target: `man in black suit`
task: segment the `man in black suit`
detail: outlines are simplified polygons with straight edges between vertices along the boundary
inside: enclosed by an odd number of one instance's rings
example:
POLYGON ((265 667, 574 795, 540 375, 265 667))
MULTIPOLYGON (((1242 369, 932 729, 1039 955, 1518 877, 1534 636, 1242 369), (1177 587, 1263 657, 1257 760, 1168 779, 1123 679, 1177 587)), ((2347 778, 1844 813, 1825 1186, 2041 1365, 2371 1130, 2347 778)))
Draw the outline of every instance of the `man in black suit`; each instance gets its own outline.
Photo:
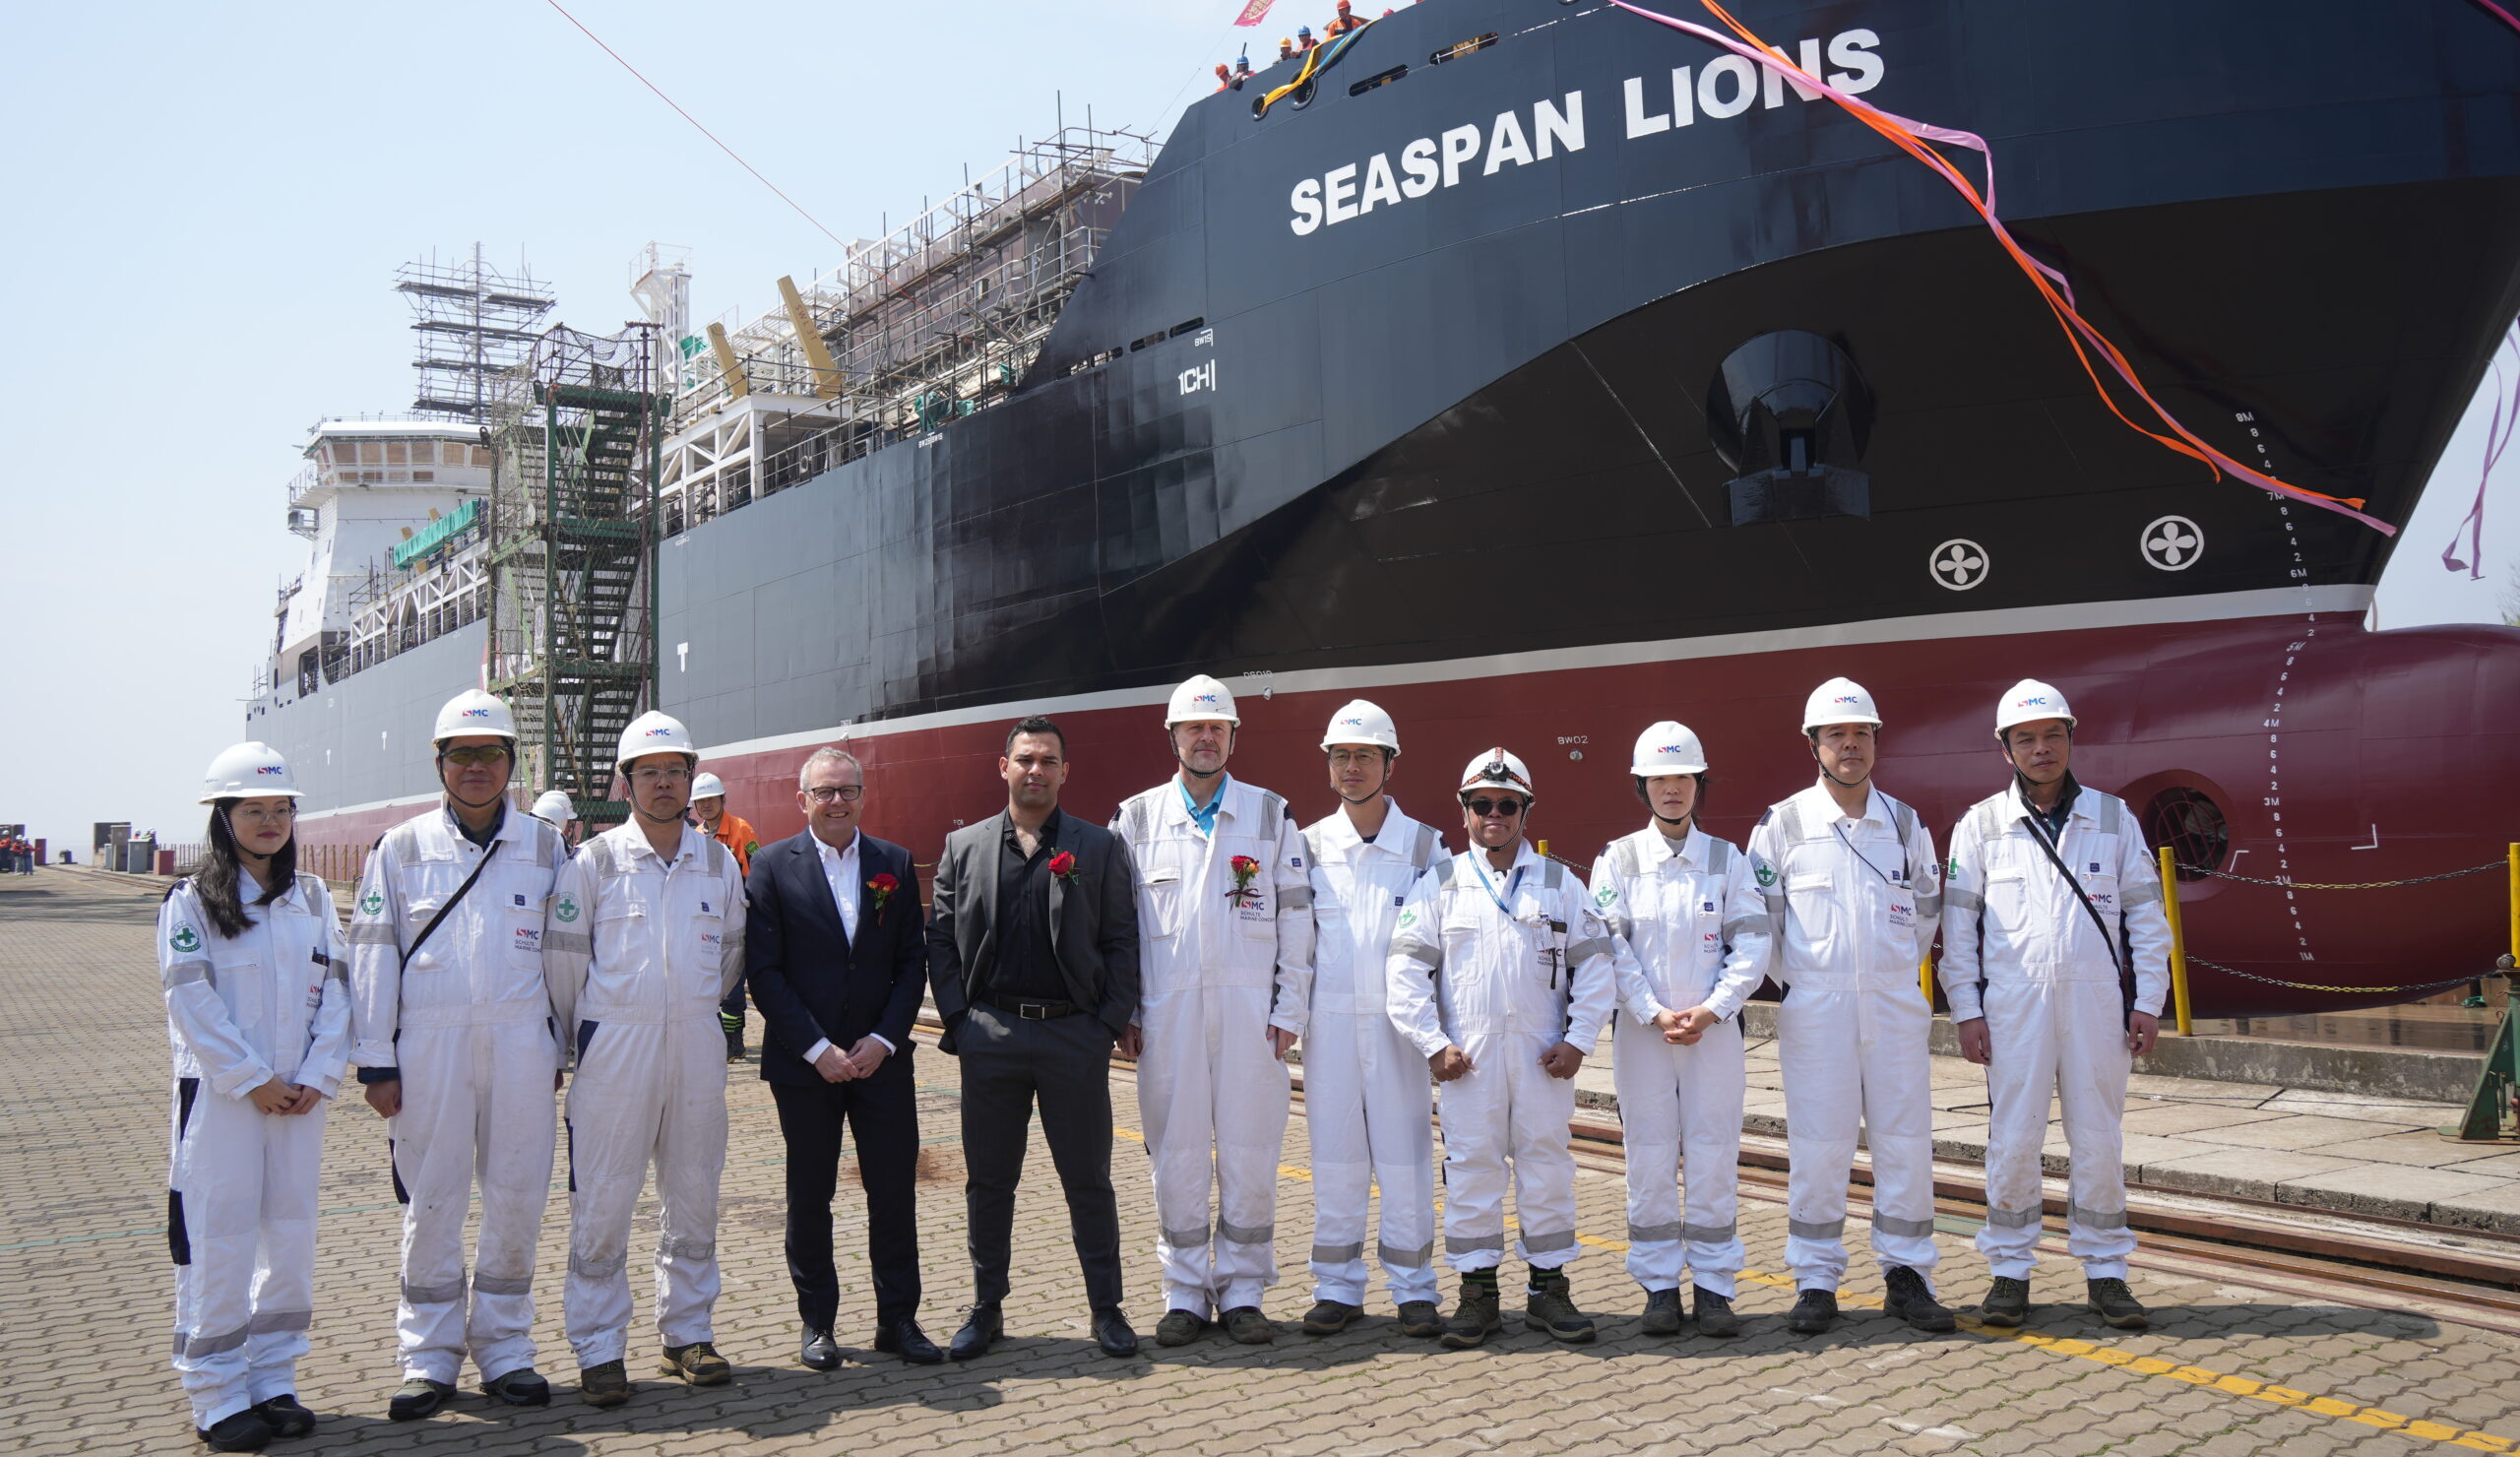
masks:
POLYGON ((1056 799, 1069 771, 1061 730, 1048 719, 1033 717, 1012 728, 999 768, 1010 792, 1007 811, 949 835, 937 868, 927 934, 935 1002, 947 1028, 939 1048, 960 1057, 969 1234, 976 1301, 950 1349, 958 1362, 983 1356, 1002 1334, 1001 1301, 1008 1290, 1014 1206, 1035 1100, 1065 1194, 1100 1349, 1114 1357, 1134 1356, 1139 1344, 1123 1313, 1116 1206, 1111 1181, 1110 1052, 1137 1008, 1140 982, 1135 877, 1124 846, 1103 827, 1061 813, 1056 799))
POLYGON ((920 1364, 943 1360, 914 1319, 920 1297, 914 1179, 918 1146, 910 1032, 923 993, 925 953, 918 882, 908 850, 859 833, 863 769, 847 751, 825 746, 806 759, 797 799, 808 830, 759 852, 746 880, 750 909, 746 946, 747 980, 768 1024, 760 1074, 770 1085, 788 1151, 786 1250, 803 1328, 799 1361, 811 1369, 830 1370, 841 1362, 833 1333, 839 1292, 830 1216, 845 1122, 855 1142, 868 1212, 869 1261, 876 1300, 875 1349, 920 1364))

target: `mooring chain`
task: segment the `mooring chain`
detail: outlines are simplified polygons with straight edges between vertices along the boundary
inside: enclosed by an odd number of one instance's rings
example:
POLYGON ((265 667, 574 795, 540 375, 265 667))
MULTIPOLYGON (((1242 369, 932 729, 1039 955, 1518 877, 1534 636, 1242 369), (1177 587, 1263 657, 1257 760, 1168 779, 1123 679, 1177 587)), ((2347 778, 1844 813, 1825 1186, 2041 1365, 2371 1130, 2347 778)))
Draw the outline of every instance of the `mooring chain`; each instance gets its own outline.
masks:
POLYGON ((2290 889, 2334 890, 2360 890, 2410 886, 2462 877, 2504 868, 2508 861, 2498 859, 2482 865, 2406 879, 2353 883, 2324 883, 2304 882, 2281 878, 2258 878, 2183 863, 2175 864, 2178 871, 2248 884, 2290 889))
POLYGON ((2345 994, 2418 992, 2440 990, 2467 984, 2489 973, 2471 974, 2436 982, 2394 986, 2343 986, 2288 981, 2260 976, 2216 963, 2189 953, 2184 957, 2188 964, 2257 982, 2287 988, 2345 994))

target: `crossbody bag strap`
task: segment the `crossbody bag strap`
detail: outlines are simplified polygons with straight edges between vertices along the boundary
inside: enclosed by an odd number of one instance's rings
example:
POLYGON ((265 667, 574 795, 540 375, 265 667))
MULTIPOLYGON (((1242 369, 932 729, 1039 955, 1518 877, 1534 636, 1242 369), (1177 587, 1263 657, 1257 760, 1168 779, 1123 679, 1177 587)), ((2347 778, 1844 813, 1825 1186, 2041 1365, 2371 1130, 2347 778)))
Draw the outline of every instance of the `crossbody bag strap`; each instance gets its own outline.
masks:
POLYGON ((403 951, 401 965, 406 971, 411 958, 446 917, 464 898, 486 869, 496 853, 497 841, 493 841, 491 847, 485 849, 478 864, 450 898, 442 904, 408 948, 403 951))
POLYGON ((2110 949, 2117 970, 2126 1023, 2130 1030, 2133 1005, 2131 971, 2126 958, 2121 937, 2112 937, 2106 919, 2080 885, 2054 848, 2037 826, 2031 826, 2031 837, 2083 907, 2103 936, 2105 946, 2110 949))

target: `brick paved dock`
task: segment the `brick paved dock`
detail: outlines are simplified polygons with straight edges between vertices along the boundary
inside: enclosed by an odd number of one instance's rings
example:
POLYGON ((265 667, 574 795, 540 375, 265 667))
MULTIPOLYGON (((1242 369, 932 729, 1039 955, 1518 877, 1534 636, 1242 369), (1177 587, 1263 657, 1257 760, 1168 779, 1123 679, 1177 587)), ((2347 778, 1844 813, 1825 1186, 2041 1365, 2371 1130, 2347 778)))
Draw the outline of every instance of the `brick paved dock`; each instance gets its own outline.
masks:
MULTIPOLYGON (((1922 1337, 1873 1313, 1878 1281, 1859 1258, 1839 1330, 1811 1340, 1785 1333, 1784 1209, 1766 1189, 1744 1190, 1746 1334, 1733 1342, 1640 1337, 1637 1291, 1620 1268, 1621 1183, 1607 1167, 1587 1169, 1579 1188, 1586 1256, 1571 1269, 1578 1300, 1604 1319, 1600 1345, 1567 1349, 1510 1327, 1488 1350, 1451 1355, 1399 1335, 1384 1303, 1345 1336, 1243 1349, 1215 1338, 1173 1353, 1151 1344, 1158 1304, 1152 1209, 1137 1142, 1118 1145, 1134 1318, 1150 1342, 1141 1359, 1114 1362, 1092 1349, 1054 1179, 1038 1137, 1022 1209, 1008 1343, 971 1367, 911 1368, 864 1351, 873 1312, 863 1286, 844 1293, 840 1334, 851 1361, 829 1375, 793 1365, 794 1319, 781 1253, 780 1144, 767 1095, 750 1064, 729 1071, 733 1131, 725 1181, 719 1345, 738 1369, 732 1386, 693 1392, 644 1375, 629 1406, 604 1414, 577 1403, 558 1327, 566 1202, 555 1188, 537 1279, 542 1366, 559 1388, 549 1409, 511 1413, 469 1391, 431 1423, 388 1424, 397 1221, 380 1123, 355 1102, 333 1109, 325 1168, 316 1320, 300 1395, 326 1419, 314 1437, 274 1444, 275 1453, 991 1453, 1022 1451, 1379 1453, 2326 1453, 2520 1449, 2520 1339, 2349 1288, 2154 1259, 2134 1273, 2157 1329, 2121 1336, 2079 1311, 2079 1275, 2058 1258, 2043 1266, 2027 1330, 1922 1337)), ((0 1399, 0 1453, 197 1452, 164 1352, 172 1299, 163 1235, 168 1055, 150 934, 156 896, 140 884, 53 871, 0 881, 0 1290, 13 1379, 0 1399)), ((965 1293, 954 1060, 920 1051, 926 1329, 941 1342, 957 1325, 965 1293)), ((1287 1144, 1272 1314, 1291 1325, 1310 1299, 1302 1265, 1311 1213, 1303 1120, 1295 1118, 1287 1144)), ((1974 1301, 1986 1275, 1958 1219, 1944 1221, 1944 1296, 1974 1301)), ((862 1207, 845 1186, 840 1211, 844 1279, 861 1270, 862 1207)), ((1137 1120, 1124 1079, 1117 1101, 1125 1133, 1137 1120)))

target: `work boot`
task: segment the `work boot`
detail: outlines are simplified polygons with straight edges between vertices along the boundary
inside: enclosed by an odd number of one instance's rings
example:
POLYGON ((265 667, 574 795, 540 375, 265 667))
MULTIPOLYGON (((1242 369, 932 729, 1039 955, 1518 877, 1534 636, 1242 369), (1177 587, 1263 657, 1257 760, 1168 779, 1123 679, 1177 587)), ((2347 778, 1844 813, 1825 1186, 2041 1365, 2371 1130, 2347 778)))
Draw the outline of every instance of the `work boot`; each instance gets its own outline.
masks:
POLYGON ((1325 1299, 1317 1302, 1303 1317, 1301 1328, 1305 1333, 1315 1335, 1337 1334, 1362 1315, 1360 1306, 1325 1299))
POLYGON ((1479 1347, 1490 1335, 1501 1329, 1500 1294, 1492 1272, 1485 1272, 1488 1278, 1481 1280, 1464 1279, 1455 1312, 1445 1321, 1440 1343, 1447 1349, 1461 1350, 1479 1347))
POLYGON ((547 1381, 529 1366, 515 1368, 492 1380, 483 1381, 480 1390, 506 1404, 521 1407, 541 1407, 549 1403, 549 1386, 547 1381))
POLYGON ((2110 1327, 2128 1330, 2147 1330, 2149 1323, 2148 1312, 2132 1294, 2126 1282, 2119 1278, 2101 1278, 2087 1281, 2089 1306, 2110 1327))
POLYGON ((284 1393, 256 1405, 252 1410, 264 1419, 277 1438, 293 1438, 312 1432, 317 1423, 316 1415, 300 1403, 293 1393, 284 1393))
POLYGON ((601 1408, 617 1407, 629 1401, 632 1389, 622 1361, 616 1360, 583 1368, 581 1372, 581 1397, 589 1405, 601 1408))
POLYGON ((2028 1310, 2028 1285, 2026 1280, 1996 1276, 1978 1311, 1978 1317, 1984 1325, 2004 1328, 2016 1328, 2023 1324, 2028 1310))
POLYGON ((1171 1347, 1185 1346, 1199 1337, 1207 1328, 1208 1322, 1202 1314, 1175 1307, 1167 1310, 1157 1326, 1156 1338, 1159 1346, 1171 1347))
POLYGON ((196 1428, 196 1437, 216 1452, 250 1452, 263 1450, 273 1439, 275 1434, 269 1423, 252 1408, 225 1417, 208 1428, 196 1428))
POLYGON ((1796 1334, 1818 1334, 1827 1332, 1833 1325, 1838 1315, 1838 1302, 1834 1292, 1817 1289, 1805 1289, 1800 1291, 1796 1304, 1788 1314, 1788 1328, 1796 1334))
POLYGON ((1567 1276, 1553 1271, 1536 1272, 1527 1291, 1526 1329, 1543 1330, 1556 1340, 1574 1344, 1591 1343, 1597 1336, 1596 1322, 1575 1307, 1567 1276))
POLYGON ((1892 1266, 1885 1271, 1885 1311, 1901 1318, 1914 1329, 1931 1334, 1956 1330, 1956 1321, 1951 1311, 1936 1301, 1920 1273, 1910 1267, 1892 1266))
POLYGON ((1731 1337, 1739 1334, 1740 1320, 1729 1298, 1702 1287, 1693 1287, 1693 1317, 1700 1333, 1713 1337, 1731 1337))
POLYGON ((1433 1338, 1443 1334, 1445 1327, 1440 1308, 1434 1301, 1416 1300, 1402 1302, 1397 1309, 1403 1334, 1418 1338, 1433 1338))
POLYGON ((1220 1321, 1228 1337, 1236 1343, 1248 1345, 1271 1344, 1275 1339, 1278 1329, 1255 1304, 1229 1308, 1221 1312, 1220 1321))
POLYGON ((1650 1335, 1676 1335, 1682 1331, 1683 1319, 1677 1288, 1649 1291, 1641 1320, 1641 1331, 1650 1335))
POLYGON ((731 1377, 731 1366, 714 1348, 712 1343, 705 1341, 686 1345, 662 1347, 661 1374, 680 1377, 693 1387, 725 1384, 731 1377))
POLYGON ((743 1036, 743 1026, 740 1021, 728 1022, 722 1015, 722 1025, 724 1035, 726 1049, 726 1061, 730 1063, 742 1061, 745 1055, 745 1047, 743 1036))
POLYGON ((402 1383, 389 1402, 389 1418, 395 1421, 410 1421, 424 1419, 434 1414, 455 1390, 454 1385, 412 1375, 402 1383))

